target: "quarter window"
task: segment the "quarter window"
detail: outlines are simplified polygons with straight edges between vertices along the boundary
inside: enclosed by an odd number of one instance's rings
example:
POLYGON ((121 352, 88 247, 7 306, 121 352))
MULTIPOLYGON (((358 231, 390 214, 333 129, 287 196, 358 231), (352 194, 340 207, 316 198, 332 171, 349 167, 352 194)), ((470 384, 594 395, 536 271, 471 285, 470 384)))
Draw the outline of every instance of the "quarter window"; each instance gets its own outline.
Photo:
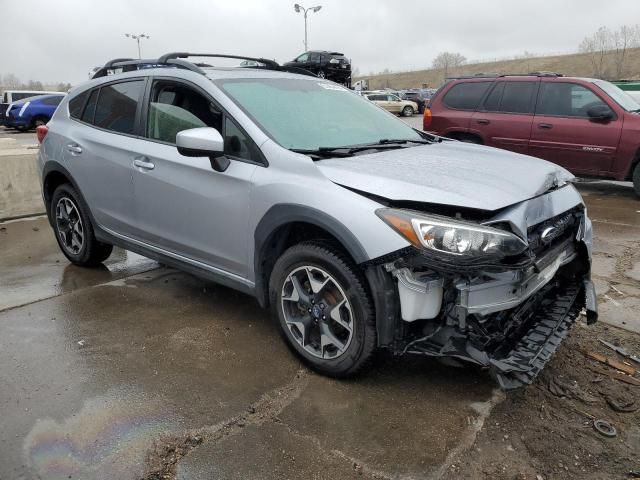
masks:
POLYGON ((543 83, 536 111, 536 115, 544 115, 568 117, 588 117, 587 112, 591 107, 598 105, 606 105, 595 93, 581 85, 577 84, 562 82, 549 82, 543 83))
POLYGON ((139 102, 144 89, 144 80, 131 81, 113 84, 101 87, 95 110, 94 123, 96 126, 119 133, 130 134, 135 134, 135 122, 137 106, 139 102))
POLYGON ((252 161, 257 161, 260 157, 255 145, 239 128, 229 117, 225 117, 224 130, 224 152, 226 155, 252 161))
POLYGON ((89 95, 89 91, 84 91, 70 100, 68 106, 71 118, 79 119, 82 114, 82 110, 89 95))
POLYGON ((93 123, 94 116, 96 107, 96 103, 99 91, 99 89, 95 89, 91 91, 91 92, 85 108, 81 118, 83 122, 93 123))
POLYGON ((443 99, 444 104, 451 108, 465 110, 476 110, 482 99, 490 86, 492 82, 466 82, 454 85, 445 95, 443 99))

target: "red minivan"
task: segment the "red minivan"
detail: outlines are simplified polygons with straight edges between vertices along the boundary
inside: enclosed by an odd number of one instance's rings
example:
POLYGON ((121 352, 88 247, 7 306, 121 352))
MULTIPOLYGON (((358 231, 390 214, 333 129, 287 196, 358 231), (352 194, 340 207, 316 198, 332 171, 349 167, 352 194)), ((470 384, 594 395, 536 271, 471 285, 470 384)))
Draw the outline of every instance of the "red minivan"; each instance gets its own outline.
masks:
POLYGON ((430 107, 424 111, 423 130, 443 136, 505 149, 542 158, 560 165, 579 176, 604 178, 633 181, 635 192, 640 196, 640 104, 617 86, 603 80, 567 77, 552 73, 539 73, 526 75, 479 76, 449 79, 431 100, 430 107))

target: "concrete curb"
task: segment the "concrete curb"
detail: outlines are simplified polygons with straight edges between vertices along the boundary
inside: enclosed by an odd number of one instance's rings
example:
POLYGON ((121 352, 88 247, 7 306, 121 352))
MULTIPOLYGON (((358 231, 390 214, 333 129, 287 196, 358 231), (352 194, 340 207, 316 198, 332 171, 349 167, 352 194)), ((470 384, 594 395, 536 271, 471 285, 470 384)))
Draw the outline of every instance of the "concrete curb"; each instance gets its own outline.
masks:
POLYGON ((0 220, 31 215, 40 214, 45 210, 41 194, 39 178, 37 167, 37 150, 21 148, 10 148, 8 149, 0 149, 0 220))

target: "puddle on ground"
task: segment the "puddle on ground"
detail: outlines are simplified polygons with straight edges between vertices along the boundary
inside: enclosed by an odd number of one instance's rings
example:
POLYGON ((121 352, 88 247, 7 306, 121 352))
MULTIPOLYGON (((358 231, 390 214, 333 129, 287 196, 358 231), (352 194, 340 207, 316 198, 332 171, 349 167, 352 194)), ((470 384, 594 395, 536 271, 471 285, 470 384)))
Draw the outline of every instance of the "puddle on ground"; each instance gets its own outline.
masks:
POLYGON ((39 419, 24 440, 24 453, 29 467, 36 476, 48 480, 89 478, 98 480, 140 478, 144 472, 144 463, 148 452, 154 441, 162 435, 176 430, 180 423, 178 417, 166 407, 158 397, 151 397, 135 392, 111 391, 105 395, 87 400, 79 412, 60 422, 54 419, 39 419))

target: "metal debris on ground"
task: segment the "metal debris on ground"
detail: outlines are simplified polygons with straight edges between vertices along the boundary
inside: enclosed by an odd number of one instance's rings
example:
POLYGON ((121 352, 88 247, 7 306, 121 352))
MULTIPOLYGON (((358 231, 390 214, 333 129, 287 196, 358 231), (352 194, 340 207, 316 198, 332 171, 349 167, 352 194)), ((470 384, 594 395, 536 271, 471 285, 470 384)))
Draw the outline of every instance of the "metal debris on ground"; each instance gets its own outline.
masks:
POLYGON ((639 364, 640 364, 640 357, 629 353, 623 348, 615 345, 609 342, 602 339, 598 339, 600 343, 606 346, 622 356, 639 364))

